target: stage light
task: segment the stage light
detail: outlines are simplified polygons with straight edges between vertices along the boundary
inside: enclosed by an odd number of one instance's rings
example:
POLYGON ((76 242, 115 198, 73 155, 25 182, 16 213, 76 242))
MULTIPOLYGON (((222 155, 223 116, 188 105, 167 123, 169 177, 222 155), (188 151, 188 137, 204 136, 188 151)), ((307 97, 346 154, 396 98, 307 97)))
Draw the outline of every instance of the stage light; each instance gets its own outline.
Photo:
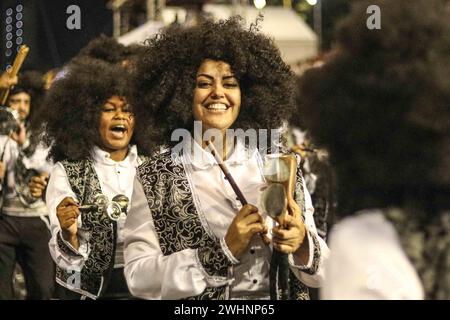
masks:
POLYGON ((23 10, 23 6, 20 4, 16 6, 16 10, 17 12, 21 12, 23 10))
POLYGON ((16 32, 16 36, 20 37, 21 35, 22 37, 23 31, 22 29, 21 29, 17 29, 16 32))
POLYGON ((8 24, 11 24, 12 22, 12 17, 10 16, 8 16, 5 21, 7 25, 8 24))
POLYGON ((259 10, 263 9, 266 5, 266 0, 254 0, 253 2, 255 7, 259 10))
POLYGON ((12 33, 7 33, 6 36, 6 40, 11 40, 12 38, 12 33))
POLYGON ((22 13, 17 13, 16 16, 16 20, 21 20, 23 16, 22 13))
POLYGON ((12 41, 7 41, 6 44, 6 46, 9 50, 12 46, 12 41))
POLYGON ((317 4, 317 0, 307 0, 308 4, 309 4, 313 6, 317 4))
POLYGON ((5 29, 7 33, 8 32, 11 32, 12 30, 12 26, 9 24, 8 24, 5 29))
POLYGON ((23 38, 21 37, 17 37, 16 39, 16 43, 17 45, 21 45, 23 41, 23 38))
POLYGON ((11 8, 8 8, 6 11, 6 15, 8 16, 12 15, 13 11, 11 8))
POLYGON ((23 22, 22 21, 18 21, 16 24, 16 26, 18 29, 22 28, 23 24, 23 22))
POLYGON ((5 52, 5 56, 8 57, 10 57, 12 54, 12 50, 11 49, 7 49, 5 52))

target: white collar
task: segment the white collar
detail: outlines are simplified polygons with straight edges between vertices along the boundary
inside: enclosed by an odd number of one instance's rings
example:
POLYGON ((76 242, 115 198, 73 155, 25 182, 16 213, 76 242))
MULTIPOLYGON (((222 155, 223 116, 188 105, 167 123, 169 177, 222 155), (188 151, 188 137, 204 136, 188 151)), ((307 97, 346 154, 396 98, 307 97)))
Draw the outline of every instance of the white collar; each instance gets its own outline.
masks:
MULTIPOLYGON (((195 167, 199 169, 207 169, 217 164, 216 160, 212 154, 204 150, 193 138, 187 139, 187 143, 191 143, 192 148, 185 148, 184 151, 184 161, 191 164, 195 167)), ((253 154, 249 152, 249 151, 240 140, 238 140, 232 153, 228 159, 224 161, 225 164, 230 165, 241 165, 245 163, 249 158, 253 154)))
POLYGON ((93 147, 91 152, 91 156, 95 163, 96 162, 97 162, 109 165, 113 165, 128 166, 128 165, 137 163, 138 156, 136 144, 131 146, 129 146, 129 150, 126 157, 121 161, 115 161, 111 159, 110 154, 110 153, 101 149, 100 147, 96 146, 93 147))

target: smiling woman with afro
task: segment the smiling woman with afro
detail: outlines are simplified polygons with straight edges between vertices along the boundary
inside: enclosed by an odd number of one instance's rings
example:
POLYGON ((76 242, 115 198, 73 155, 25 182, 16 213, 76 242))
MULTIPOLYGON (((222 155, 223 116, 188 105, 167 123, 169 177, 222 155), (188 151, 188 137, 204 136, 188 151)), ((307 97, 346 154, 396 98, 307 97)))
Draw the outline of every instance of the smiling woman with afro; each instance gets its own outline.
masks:
MULTIPOLYGON (((278 224, 264 212, 260 204, 261 189, 267 186, 262 173, 262 158, 257 147, 230 136, 228 129, 278 129, 293 112, 292 71, 282 60, 279 51, 271 40, 257 31, 257 24, 246 30, 240 18, 232 18, 225 21, 204 23, 189 29, 173 28, 151 40, 147 50, 137 67, 132 81, 134 92, 131 96, 138 122, 137 139, 150 158, 140 166, 136 178, 132 205, 126 222, 125 253, 126 260, 125 273, 130 291, 138 297, 149 299, 222 299, 243 298, 260 299, 277 298, 280 290, 284 299, 309 299, 308 286, 318 287, 322 280, 322 266, 328 252, 325 242, 318 236, 312 215, 313 208, 299 169, 295 191, 296 198, 285 205, 291 214, 277 218, 278 224), (220 158, 225 162, 248 203, 236 196, 209 152, 202 134, 211 129, 215 130, 216 138, 213 142, 220 158), (180 151, 176 151, 170 138, 174 129, 183 129, 191 133, 180 151), (277 269, 271 266, 272 249, 285 253, 277 285, 277 269), (204 132, 192 132, 194 120, 200 122, 204 132), (163 144, 170 148, 157 148, 163 144)), ((292 156, 294 169, 296 164, 292 156)))

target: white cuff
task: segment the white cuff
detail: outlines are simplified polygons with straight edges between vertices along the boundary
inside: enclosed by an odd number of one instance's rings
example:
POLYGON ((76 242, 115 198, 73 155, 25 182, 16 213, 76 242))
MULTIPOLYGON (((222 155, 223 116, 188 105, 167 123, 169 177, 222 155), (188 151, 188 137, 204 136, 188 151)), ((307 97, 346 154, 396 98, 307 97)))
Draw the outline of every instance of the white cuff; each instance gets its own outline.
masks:
POLYGON ((301 263, 298 258, 295 257, 293 253, 289 254, 288 258, 290 266, 297 268, 300 270, 306 270, 311 268, 313 264, 314 256, 314 242, 306 226, 305 225, 306 233, 305 237, 307 237, 309 249, 309 256, 308 261, 306 265, 302 264, 301 263))
MULTIPOLYGON (((77 235, 79 243, 79 247, 78 250, 73 247, 68 241, 66 241, 62 235, 62 232, 59 232, 59 236, 61 241, 75 254, 82 256, 84 260, 87 260, 89 255, 89 244, 87 240, 85 235, 79 234, 81 235, 77 235)), ((77 231, 80 232, 81 230, 77 231)))
POLYGON ((229 249, 226 243, 224 238, 221 238, 220 240, 220 244, 222 249, 227 257, 233 265, 239 264, 241 262, 236 258, 234 256, 229 249))

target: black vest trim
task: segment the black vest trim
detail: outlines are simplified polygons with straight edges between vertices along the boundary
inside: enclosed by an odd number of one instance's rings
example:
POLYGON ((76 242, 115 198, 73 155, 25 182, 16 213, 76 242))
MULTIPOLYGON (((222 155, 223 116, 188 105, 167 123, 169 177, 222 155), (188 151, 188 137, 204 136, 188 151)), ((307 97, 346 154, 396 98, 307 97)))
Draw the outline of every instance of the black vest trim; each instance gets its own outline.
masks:
MULTIPOLYGON (((219 240, 210 237, 203 227, 193 201, 192 194, 184 169, 180 161, 173 161, 168 151, 154 156, 140 166, 137 171, 137 175, 145 193, 158 237, 161 250, 165 256, 186 249, 197 249, 197 256, 205 271, 211 277, 227 277, 229 268, 231 264, 222 249, 219 240)), ((215 288, 209 287, 200 295, 187 299, 226 299, 227 286, 222 286, 215 288)))
MULTIPOLYGON (((81 215, 82 225, 81 229, 89 231, 90 235, 88 242, 90 250, 90 254, 81 271, 80 276, 80 288, 74 288, 70 282, 70 278, 74 273, 57 267, 56 275, 58 283, 70 290, 83 294, 93 299, 98 298, 106 288, 105 284, 109 278, 114 262, 117 228, 116 223, 111 221, 106 215, 98 211, 84 212, 81 215)), ((99 180, 91 160, 69 161, 66 160, 61 162, 66 172, 71 188, 79 200, 80 204, 92 203, 95 195, 102 192, 99 180)), ((65 245, 63 241, 59 239, 58 244, 59 248, 64 252, 73 254, 73 251, 65 245)))

